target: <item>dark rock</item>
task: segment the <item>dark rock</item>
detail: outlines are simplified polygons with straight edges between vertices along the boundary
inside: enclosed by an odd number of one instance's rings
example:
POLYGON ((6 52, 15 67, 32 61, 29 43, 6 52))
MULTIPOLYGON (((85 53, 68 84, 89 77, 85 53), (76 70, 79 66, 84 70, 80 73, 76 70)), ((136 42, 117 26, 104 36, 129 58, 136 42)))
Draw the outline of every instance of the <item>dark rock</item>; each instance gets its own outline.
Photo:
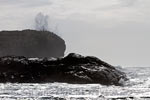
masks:
POLYGON ((126 74, 118 70, 114 67, 99 59, 95 57, 91 57, 89 56, 85 57, 77 54, 72 53, 67 56, 63 58, 43 58, 39 59, 31 60, 31 58, 21 57, 8 56, 0 58, 0 82, 15 82, 24 83, 33 82, 31 83, 39 82, 37 83, 46 82, 59 82, 78 83, 98 83, 106 85, 121 85, 120 80, 126 80, 126 74))
POLYGON ((17 56, 34 57, 63 57, 66 48, 65 41, 61 38, 55 34, 51 32, 45 31, 28 30, 25 30, 21 31, 1 31, 0 34, 0 57, 5 56, 12 55, 17 56))

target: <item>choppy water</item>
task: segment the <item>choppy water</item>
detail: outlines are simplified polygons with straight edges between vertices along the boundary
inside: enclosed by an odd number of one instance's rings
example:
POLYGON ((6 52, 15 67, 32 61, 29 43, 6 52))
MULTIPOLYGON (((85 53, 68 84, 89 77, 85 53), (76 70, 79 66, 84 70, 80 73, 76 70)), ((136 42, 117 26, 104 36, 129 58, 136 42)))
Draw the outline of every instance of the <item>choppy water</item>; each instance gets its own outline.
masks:
POLYGON ((120 87, 121 86, 106 86, 98 84, 74 84, 60 83, 56 83, 36 84, 11 84, 13 83, 0 84, 0 100, 117 100, 115 99, 120 100, 150 100, 150 68, 136 67, 133 68, 129 68, 121 69, 125 72, 126 72, 129 79, 130 80, 126 82, 125 81, 124 86, 120 87))

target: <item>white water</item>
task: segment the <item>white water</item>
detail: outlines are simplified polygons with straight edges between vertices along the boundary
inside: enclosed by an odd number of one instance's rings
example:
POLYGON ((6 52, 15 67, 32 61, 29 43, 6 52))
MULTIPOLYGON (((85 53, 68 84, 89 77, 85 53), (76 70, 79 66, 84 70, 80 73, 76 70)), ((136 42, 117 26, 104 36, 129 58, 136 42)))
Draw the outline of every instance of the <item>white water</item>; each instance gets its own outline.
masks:
POLYGON ((126 72, 129 79, 130 80, 126 82, 125 81, 124 86, 120 87, 121 86, 105 86, 98 84, 75 84, 59 83, 55 83, 35 84, 17 84, 12 83, 0 84, 0 100, 46 100, 117 100, 115 99, 120 100, 150 100, 150 68, 140 68, 135 67, 137 68, 129 68, 121 69, 126 72))

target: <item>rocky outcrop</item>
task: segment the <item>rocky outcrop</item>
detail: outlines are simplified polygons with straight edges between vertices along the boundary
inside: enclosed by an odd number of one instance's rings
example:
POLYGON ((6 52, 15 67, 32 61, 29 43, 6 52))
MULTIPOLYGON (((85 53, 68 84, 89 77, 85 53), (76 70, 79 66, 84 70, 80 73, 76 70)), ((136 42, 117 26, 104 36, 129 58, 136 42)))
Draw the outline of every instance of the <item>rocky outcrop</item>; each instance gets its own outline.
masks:
POLYGON ((98 83, 106 85, 121 85, 120 81, 125 80, 127 79, 125 73, 122 72, 118 70, 114 67, 103 61, 95 57, 88 56, 86 57, 73 53, 70 53, 69 55, 63 58, 40 58, 42 59, 34 58, 34 59, 23 57, 16 57, 12 56, 2 57, 0 59, 0 82, 10 82, 29 83, 29 82, 33 83, 38 82, 36 83, 47 82, 58 82, 77 83, 98 83))
POLYGON ((17 56, 34 57, 63 57, 66 48, 65 41, 61 38, 55 34, 51 32, 45 31, 28 30, 25 30, 21 31, 1 31, 0 34, 0 57, 5 56, 12 55, 17 56))

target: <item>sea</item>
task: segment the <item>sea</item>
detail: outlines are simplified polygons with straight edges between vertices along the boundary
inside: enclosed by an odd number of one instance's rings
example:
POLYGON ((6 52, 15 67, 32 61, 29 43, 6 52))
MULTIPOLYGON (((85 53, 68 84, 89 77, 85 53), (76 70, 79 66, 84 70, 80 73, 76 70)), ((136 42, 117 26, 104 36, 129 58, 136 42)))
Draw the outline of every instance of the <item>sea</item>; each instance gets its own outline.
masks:
POLYGON ((76 84, 60 83, 54 82, 56 83, 44 83, 40 84, 36 83, 21 83, 23 84, 17 83, 0 83, 0 100, 150 100, 150 67, 131 67, 121 68, 120 66, 119 70, 121 70, 125 72, 129 80, 125 82, 123 80, 123 86, 109 86, 98 84, 76 84))

